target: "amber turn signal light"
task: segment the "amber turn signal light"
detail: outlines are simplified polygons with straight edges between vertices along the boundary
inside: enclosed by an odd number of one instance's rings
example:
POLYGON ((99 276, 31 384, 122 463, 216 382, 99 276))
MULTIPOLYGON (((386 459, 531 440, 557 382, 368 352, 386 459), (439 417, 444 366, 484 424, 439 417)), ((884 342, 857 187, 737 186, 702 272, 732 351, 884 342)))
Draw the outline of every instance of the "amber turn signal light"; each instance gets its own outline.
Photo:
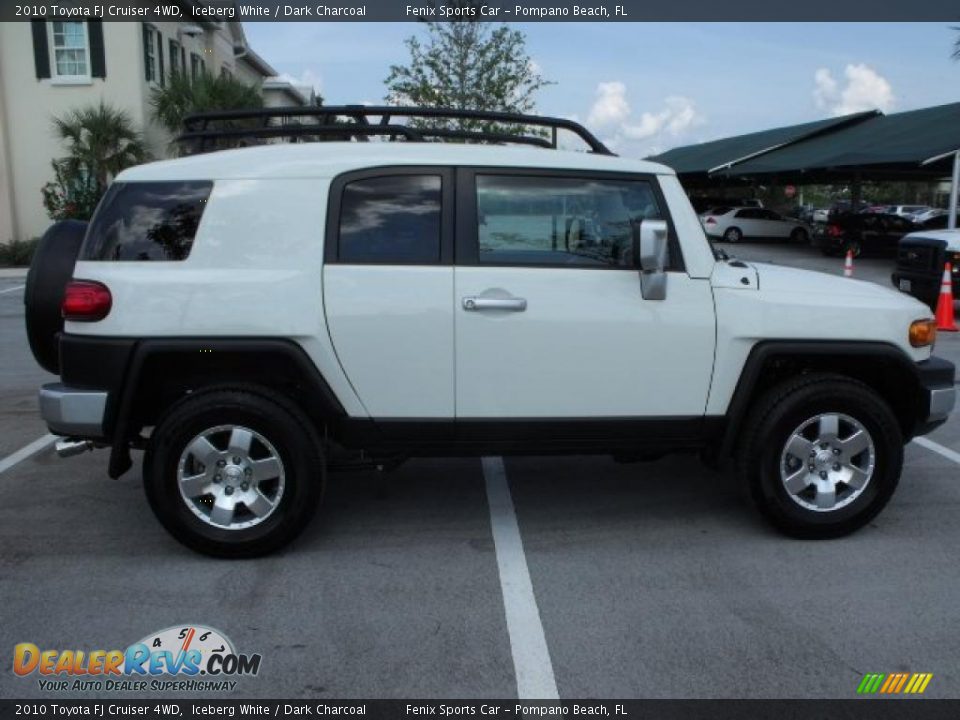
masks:
POLYGON ((909 329, 909 339, 912 346, 917 348, 931 346, 935 343, 936 337, 936 322, 932 319, 926 319, 912 322, 909 329))

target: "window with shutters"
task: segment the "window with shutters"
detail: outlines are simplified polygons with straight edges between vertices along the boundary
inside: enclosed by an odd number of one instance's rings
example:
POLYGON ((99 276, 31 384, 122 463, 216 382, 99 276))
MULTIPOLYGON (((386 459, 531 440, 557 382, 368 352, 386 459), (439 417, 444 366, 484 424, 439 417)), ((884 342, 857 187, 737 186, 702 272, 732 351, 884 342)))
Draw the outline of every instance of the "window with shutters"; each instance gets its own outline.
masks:
POLYGON ((145 78, 147 82, 156 81, 159 79, 157 60, 157 31, 149 25, 143 24, 143 31, 144 61, 145 71, 145 78))
POLYGON ((191 78, 196 79, 205 73, 205 61, 197 53, 191 53, 191 78))
POLYGON ((57 21, 50 23, 52 63, 52 78, 61 82, 89 82, 91 78, 90 45, 86 22, 63 22, 57 21))
POLYGON ((182 49, 179 43, 174 40, 169 40, 169 64, 171 76, 177 75, 183 72, 182 61, 182 49))

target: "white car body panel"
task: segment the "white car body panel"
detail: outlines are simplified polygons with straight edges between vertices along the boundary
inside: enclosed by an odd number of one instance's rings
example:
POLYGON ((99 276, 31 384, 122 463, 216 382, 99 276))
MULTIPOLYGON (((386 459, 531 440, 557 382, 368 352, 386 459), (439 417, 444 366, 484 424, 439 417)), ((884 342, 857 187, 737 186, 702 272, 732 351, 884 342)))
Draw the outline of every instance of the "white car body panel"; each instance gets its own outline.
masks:
POLYGON ((750 263, 758 272, 759 288, 755 293, 715 286, 714 293, 717 316, 717 348, 714 378, 707 406, 707 415, 723 415, 727 409, 750 351, 756 343, 767 340, 864 341, 885 342, 900 348, 911 360, 920 361, 930 358, 931 348, 914 348, 909 344, 908 331, 911 321, 931 317, 930 309, 920 302, 893 289, 868 282, 762 263, 750 263))
POLYGON ((946 243, 946 251, 951 252, 960 252, 960 228, 951 229, 920 231, 907 235, 902 239, 922 239, 927 240, 942 241, 946 243))
POLYGON ((342 368, 372 418, 451 418, 454 414, 454 359, 453 266, 394 266, 329 264, 324 267, 324 303, 330 335, 342 368))
POLYGON ((704 412, 713 361, 715 332, 710 283, 679 272, 669 272, 666 301, 643 300, 637 271, 628 270, 503 267, 457 267, 456 272, 456 401, 458 418, 546 418, 700 416, 704 412), (463 310, 462 297, 495 293, 527 299, 525 312, 463 310))
POLYGON ((77 261, 73 278, 101 281, 110 289, 114 304, 108 316, 99 322, 66 322, 65 331, 76 335, 136 337, 278 337, 292 340, 302 346, 350 415, 365 416, 365 411, 341 370, 324 324, 321 272, 323 267, 323 234, 326 212, 326 185, 306 180, 218 180, 214 185, 190 253, 183 262, 77 261))

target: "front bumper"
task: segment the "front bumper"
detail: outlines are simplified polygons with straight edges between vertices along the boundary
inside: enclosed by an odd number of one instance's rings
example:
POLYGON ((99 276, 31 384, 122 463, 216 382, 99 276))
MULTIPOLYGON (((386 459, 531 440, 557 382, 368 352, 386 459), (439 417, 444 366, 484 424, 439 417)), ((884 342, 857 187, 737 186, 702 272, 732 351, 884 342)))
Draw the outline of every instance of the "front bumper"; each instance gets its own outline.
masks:
POLYGON ((932 357, 928 360, 918 363, 919 378, 923 391, 919 416, 915 435, 924 435, 944 423, 956 405, 956 390, 954 378, 955 369, 954 364, 940 358, 932 357))
POLYGON ((104 420, 108 395, 106 391, 91 390, 72 387, 59 383, 50 383, 42 386, 39 393, 40 414, 52 433, 63 436, 96 439, 105 437, 104 420))

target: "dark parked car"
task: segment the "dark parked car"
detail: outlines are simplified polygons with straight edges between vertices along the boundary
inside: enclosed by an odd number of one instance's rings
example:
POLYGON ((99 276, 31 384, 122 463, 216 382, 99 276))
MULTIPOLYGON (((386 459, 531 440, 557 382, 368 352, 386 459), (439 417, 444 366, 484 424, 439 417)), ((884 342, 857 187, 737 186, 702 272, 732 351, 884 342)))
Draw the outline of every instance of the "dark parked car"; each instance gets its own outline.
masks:
MULTIPOLYGON (((948 225, 949 213, 942 213, 944 214, 937 215, 921 223, 922 228, 927 230, 942 229, 947 229, 948 225)), ((957 217, 956 227, 960 227, 960 213, 957 217)))
POLYGON ((823 254, 833 256, 845 254, 849 249, 855 257, 863 253, 895 255, 899 241, 904 235, 922 228, 907 219, 896 215, 868 213, 845 213, 831 218, 826 225, 817 228, 812 244, 820 248, 823 254))

